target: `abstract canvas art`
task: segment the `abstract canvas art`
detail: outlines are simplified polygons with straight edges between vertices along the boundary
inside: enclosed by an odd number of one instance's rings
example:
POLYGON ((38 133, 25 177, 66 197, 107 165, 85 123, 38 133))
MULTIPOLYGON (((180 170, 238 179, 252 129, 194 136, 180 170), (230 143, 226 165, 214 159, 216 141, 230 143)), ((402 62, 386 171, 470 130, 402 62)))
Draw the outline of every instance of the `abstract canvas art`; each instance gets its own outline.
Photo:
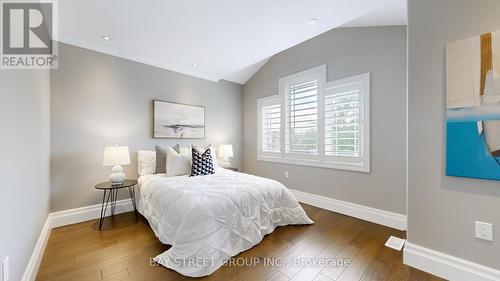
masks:
POLYGON ((205 138, 205 108, 203 107, 160 101, 154 101, 154 138, 200 139, 205 138))
POLYGON ((500 30, 448 44, 446 50, 447 92, 447 121, 446 152, 446 175, 455 176, 496 180, 500 180, 500 30))

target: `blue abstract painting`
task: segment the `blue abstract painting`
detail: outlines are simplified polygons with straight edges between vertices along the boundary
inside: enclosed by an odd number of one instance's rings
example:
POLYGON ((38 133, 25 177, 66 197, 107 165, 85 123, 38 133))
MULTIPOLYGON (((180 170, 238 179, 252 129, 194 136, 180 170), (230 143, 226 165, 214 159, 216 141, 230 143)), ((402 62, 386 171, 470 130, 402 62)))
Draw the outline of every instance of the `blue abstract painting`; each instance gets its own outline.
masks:
POLYGON ((500 31, 485 34, 448 44, 446 49, 447 79, 446 166, 446 175, 453 176, 500 180, 500 31))

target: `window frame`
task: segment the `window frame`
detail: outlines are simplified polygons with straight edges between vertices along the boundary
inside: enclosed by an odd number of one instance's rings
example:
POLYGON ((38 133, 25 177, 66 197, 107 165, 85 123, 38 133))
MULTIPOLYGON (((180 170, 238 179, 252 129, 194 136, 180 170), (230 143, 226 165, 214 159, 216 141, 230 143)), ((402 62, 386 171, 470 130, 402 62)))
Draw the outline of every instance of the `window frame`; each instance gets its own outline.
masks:
POLYGON ((257 150, 258 154, 257 156, 258 160, 264 161, 269 160, 276 159, 280 159, 283 151, 282 137, 283 111, 282 113, 283 108, 281 98, 278 94, 260 98, 257 101, 257 130, 258 134, 257 145, 257 150), (262 111, 263 107, 272 105, 280 105, 280 152, 273 152, 263 151, 262 142, 262 111))
POLYGON ((370 173, 371 169, 370 162, 370 73, 366 73, 332 81, 326 82, 326 65, 322 65, 284 77, 279 79, 279 94, 257 99, 257 160, 261 161, 282 163, 287 164, 335 169, 346 170, 370 173), (352 85, 356 85, 361 90, 360 95, 360 130, 361 134, 360 157, 344 156, 329 156, 325 155, 325 98, 329 91, 332 91, 337 88, 346 87, 352 85), (290 86, 310 81, 313 80, 318 80, 318 109, 317 113, 318 137, 318 154, 316 155, 285 153, 286 115, 286 90, 290 86), (275 104, 280 101, 281 110, 280 113, 281 120, 280 131, 280 153, 263 152, 261 140, 262 131, 262 107, 271 104, 275 104))
POLYGON ((282 135, 282 158, 292 161, 296 160, 318 162, 318 158, 322 153, 322 138, 320 134, 322 123, 323 122, 320 118, 320 113, 322 106, 321 94, 322 90, 325 86, 326 76, 326 65, 322 65, 299 72, 279 79, 279 94, 282 100, 282 135), (286 132, 287 106, 286 102, 287 94, 287 90, 290 86, 305 83, 313 80, 318 80, 317 99, 318 102, 317 107, 317 132, 318 136, 317 151, 317 155, 311 155, 296 153, 286 153, 285 147, 286 145, 286 132))
MULTIPOLYGON (((370 72, 328 82, 323 90, 322 99, 324 100, 328 92, 337 88, 352 87, 357 87, 361 90, 360 95, 360 128, 361 135, 360 155, 359 157, 347 156, 327 156, 324 152, 322 155, 322 162, 326 163, 333 168, 364 172, 370 173, 370 72)), ((325 112, 324 107, 321 111, 323 122, 325 118, 325 112)), ((326 130, 323 126, 323 132, 326 130)))

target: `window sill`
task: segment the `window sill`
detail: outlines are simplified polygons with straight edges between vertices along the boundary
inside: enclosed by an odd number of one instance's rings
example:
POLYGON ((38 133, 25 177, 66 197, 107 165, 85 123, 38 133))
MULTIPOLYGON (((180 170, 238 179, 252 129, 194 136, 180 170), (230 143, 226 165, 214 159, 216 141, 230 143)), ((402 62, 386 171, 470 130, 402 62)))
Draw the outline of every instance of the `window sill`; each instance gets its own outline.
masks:
POLYGON ((259 161, 270 162, 293 165, 315 167, 342 170, 353 171, 358 172, 369 173, 371 172, 370 167, 368 163, 360 164, 347 163, 339 162, 320 162, 316 160, 310 160, 302 159, 304 160, 290 159, 285 159, 277 157, 263 156, 258 156, 257 159, 259 161))

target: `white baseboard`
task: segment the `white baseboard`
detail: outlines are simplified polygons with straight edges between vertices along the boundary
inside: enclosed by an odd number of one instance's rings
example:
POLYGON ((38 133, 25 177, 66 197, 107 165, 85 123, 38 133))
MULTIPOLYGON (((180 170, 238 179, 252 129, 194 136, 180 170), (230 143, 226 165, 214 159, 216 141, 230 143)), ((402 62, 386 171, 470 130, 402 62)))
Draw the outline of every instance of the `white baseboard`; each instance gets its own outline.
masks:
MULTIPOLYGON (((100 218, 101 204, 97 204, 91 206, 55 212, 49 214, 43 227, 31 257, 22 278, 22 281, 31 281, 35 280, 44 252, 45 248, 47 244, 51 229, 58 227, 77 223, 100 218)), ((115 214, 118 214, 133 211, 133 207, 131 199, 124 199, 116 202, 115 214)), ((107 213, 109 216, 109 205, 107 213)))
MULTIPOLYGON (((100 217, 101 204, 94 205, 78 208, 72 209, 56 212, 50 214, 52 223, 51 224, 52 228, 73 224, 90 220, 95 219, 100 217)), ((133 211, 133 207, 131 199, 124 199, 116 202, 115 214, 133 211)), ((107 213, 109 214, 109 205, 107 213)))
POLYGON ((414 244, 409 242, 407 242, 404 248, 404 255, 403 262, 408 265, 446 279, 454 281, 496 281, 500 280, 500 271, 498 270, 468 261, 414 244))
POLYGON ((40 265, 47 243, 48 239, 50 235, 51 227, 51 217, 49 213, 46 220, 41 232, 34 249, 21 280, 24 281, 34 281, 40 265))
POLYGON ((304 203, 317 207, 325 209, 354 217, 400 230, 406 230, 407 225, 405 215, 365 206, 349 202, 318 195, 290 189, 298 201, 304 203))

